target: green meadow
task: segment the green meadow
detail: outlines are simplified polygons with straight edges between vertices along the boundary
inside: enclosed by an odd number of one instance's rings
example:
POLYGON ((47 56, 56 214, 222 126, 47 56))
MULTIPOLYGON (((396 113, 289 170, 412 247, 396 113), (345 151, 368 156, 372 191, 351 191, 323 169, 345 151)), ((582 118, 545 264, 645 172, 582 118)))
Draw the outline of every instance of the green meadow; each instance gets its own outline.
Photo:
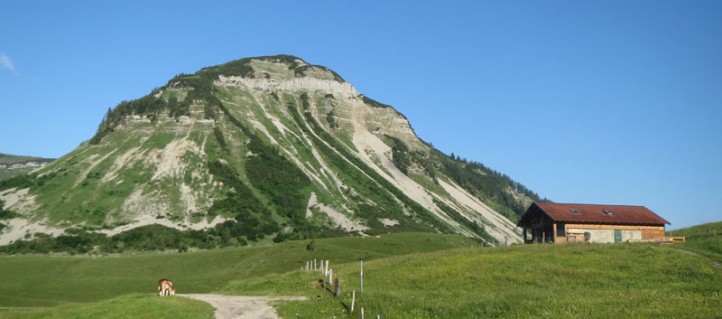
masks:
MULTIPOLYGON (((673 248, 643 244, 622 245, 579 245, 557 246, 545 245, 455 250, 395 257, 364 263, 364 293, 359 293, 359 264, 346 264, 338 268, 342 280, 343 294, 338 300, 316 290, 309 294, 311 301, 286 303, 279 308, 285 318, 319 318, 316 314, 329 314, 321 318, 358 318, 358 314, 347 315, 351 302, 351 289, 357 290, 355 306, 356 313, 363 306, 368 316, 380 314, 382 318, 674 318, 719 318, 722 313, 722 270, 696 256, 683 253, 673 248)), ((264 292, 264 280, 253 282, 233 282, 227 286, 233 294, 256 289, 264 292)), ((290 274, 288 285, 297 280, 297 275, 290 274)), ((275 286, 283 286, 282 280, 270 280, 275 286)))
MULTIPOLYGON (((482 248, 466 238, 449 235, 411 233, 386 235, 379 238, 344 238, 315 240, 313 251, 308 250, 308 241, 289 242, 277 245, 182 253, 124 255, 114 256, 0 256, 0 317, 5 318, 163 318, 210 318, 213 310, 205 304, 183 298, 160 298, 155 295, 155 281, 161 277, 173 278, 179 293, 214 293, 238 295, 306 295, 309 300, 277 303, 277 309, 284 318, 359 318, 362 307, 368 318, 471 318, 722 318, 722 270, 713 255, 722 243, 722 232, 718 236, 704 237, 705 244, 697 244, 695 237, 690 236, 685 244, 673 245, 638 244, 596 245, 541 245, 482 248), (305 261, 312 259, 328 259, 341 284, 341 295, 337 299, 321 287, 321 273, 301 269, 305 261), (364 258, 364 290, 360 293, 359 258, 364 258), (352 290, 356 290, 355 311, 350 314, 352 290), (170 309, 159 314, 147 309, 170 309)), ((692 234, 683 230, 675 235, 692 234)))
POLYGON ((119 297, 92 303, 65 304, 51 309, 4 309, 0 308, 0 318, 22 318, 37 319, 60 318, 89 319, 106 318, 165 318, 188 319, 213 319, 213 309, 208 303, 182 298, 161 298, 148 294, 128 294, 119 297))
POLYGON ((155 294, 157 280, 161 278, 173 278, 178 293, 206 293, 221 290, 228 282, 262 277, 266 275, 286 273, 302 267, 308 259, 333 259, 339 262, 349 262, 361 258, 380 259, 401 254, 423 253, 475 245, 470 239, 452 235, 401 233, 387 235, 377 238, 338 238, 314 240, 314 251, 308 250, 309 241, 296 241, 267 246, 232 248, 181 253, 147 253, 101 256, 38 255, 26 256, 0 256, 0 311, 15 308, 54 307, 71 304, 92 303, 132 294, 155 294))
POLYGON ((718 264, 722 263, 722 222, 717 222, 713 223, 708 223, 670 232, 670 236, 686 236, 686 241, 676 246, 679 248, 694 252, 718 263, 718 264))

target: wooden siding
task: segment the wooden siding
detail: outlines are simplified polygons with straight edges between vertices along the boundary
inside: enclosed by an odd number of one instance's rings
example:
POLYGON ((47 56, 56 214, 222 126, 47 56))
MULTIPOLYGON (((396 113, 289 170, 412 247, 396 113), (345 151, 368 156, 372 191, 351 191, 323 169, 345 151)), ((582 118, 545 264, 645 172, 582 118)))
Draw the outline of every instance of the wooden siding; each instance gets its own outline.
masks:
POLYGON ((599 230, 621 230, 626 233, 630 231, 641 231, 641 240, 665 237, 665 227, 663 226, 622 225, 585 224, 563 224, 565 229, 565 236, 556 236, 557 233, 556 228, 561 226, 561 223, 555 223, 554 232, 555 236, 554 241, 556 243, 579 242, 584 242, 584 230, 588 230, 592 231, 599 230))

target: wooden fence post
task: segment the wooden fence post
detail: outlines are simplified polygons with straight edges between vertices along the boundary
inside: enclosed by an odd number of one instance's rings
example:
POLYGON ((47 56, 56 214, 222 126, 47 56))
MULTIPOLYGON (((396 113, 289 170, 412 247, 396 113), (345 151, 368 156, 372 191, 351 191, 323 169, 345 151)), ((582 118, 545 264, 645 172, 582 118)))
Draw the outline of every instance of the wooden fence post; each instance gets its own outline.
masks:
POLYGON ((362 306, 361 311, 361 319, 364 319, 364 309, 362 306))
POLYGON ((334 278, 334 297, 337 298, 339 297, 340 293, 340 281, 338 277, 338 274, 336 274, 334 278))

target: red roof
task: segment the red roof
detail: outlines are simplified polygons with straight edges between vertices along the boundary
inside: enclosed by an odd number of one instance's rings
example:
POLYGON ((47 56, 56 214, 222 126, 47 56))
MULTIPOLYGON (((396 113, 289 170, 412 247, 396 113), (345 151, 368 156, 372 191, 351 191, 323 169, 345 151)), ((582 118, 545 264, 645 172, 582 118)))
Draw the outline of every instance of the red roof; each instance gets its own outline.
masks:
POLYGON ((553 220, 559 222, 575 222, 580 223, 637 225, 659 225, 670 224, 669 222, 643 206, 609 205, 574 204, 538 202, 533 204, 530 210, 535 205, 545 213, 553 220))

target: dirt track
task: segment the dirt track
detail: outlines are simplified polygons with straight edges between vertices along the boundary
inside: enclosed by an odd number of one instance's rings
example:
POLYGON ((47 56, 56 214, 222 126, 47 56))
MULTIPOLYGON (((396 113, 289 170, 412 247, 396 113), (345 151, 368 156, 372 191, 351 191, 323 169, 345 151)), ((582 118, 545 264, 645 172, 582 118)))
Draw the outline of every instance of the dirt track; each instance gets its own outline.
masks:
POLYGON ((208 303, 216 309, 215 314, 215 319, 280 319, 275 310, 268 303, 269 301, 290 300, 302 300, 306 298, 302 297, 291 297, 277 296, 273 297, 261 296, 235 296, 208 294, 179 294, 178 296, 190 298, 203 301, 208 303))

